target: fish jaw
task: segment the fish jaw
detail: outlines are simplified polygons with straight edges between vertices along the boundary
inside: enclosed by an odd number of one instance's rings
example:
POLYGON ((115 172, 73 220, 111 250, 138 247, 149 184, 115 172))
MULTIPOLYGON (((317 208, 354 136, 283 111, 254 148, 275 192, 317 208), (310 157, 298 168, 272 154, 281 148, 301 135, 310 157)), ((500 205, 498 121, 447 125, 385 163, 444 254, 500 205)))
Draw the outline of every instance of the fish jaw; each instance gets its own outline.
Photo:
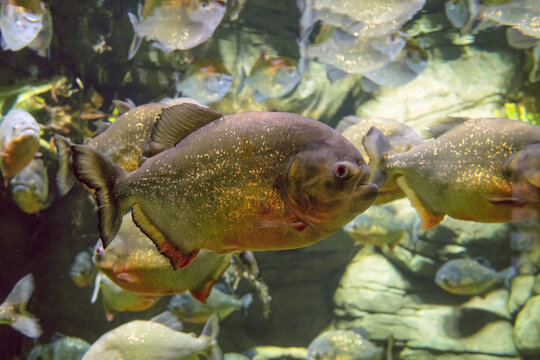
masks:
POLYGON ((1 166, 3 175, 5 179, 11 178, 29 164, 34 157, 39 148, 39 137, 33 132, 26 132, 8 142, 2 152, 2 157, 1 166))

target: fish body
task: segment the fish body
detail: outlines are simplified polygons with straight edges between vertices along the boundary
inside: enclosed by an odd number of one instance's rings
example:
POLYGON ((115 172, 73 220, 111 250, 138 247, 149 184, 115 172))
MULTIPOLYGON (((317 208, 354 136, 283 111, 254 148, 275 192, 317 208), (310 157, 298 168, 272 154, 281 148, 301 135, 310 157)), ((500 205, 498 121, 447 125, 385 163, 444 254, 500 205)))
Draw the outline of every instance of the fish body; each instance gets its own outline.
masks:
POLYGON ((329 28, 330 35, 325 37, 321 42, 307 46, 306 51, 307 58, 316 58, 320 61, 330 65, 348 74, 360 74, 373 71, 381 68, 396 58, 406 44, 405 40, 400 34, 390 34, 374 38, 365 38, 353 36, 338 28, 333 29, 329 28))
POLYGON ((41 345, 36 345, 28 355, 27 360, 76 360, 81 359, 86 351, 90 348, 90 344, 83 340, 75 337, 70 337, 64 336, 49 344, 41 345))
POLYGON ((268 98, 280 97, 287 94, 293 90, 299 82, 301 77, 297 67, 296 61, 287 57, 277 57, 265 59, 263 54, 256 62, 250 72, 250 76, 245 79, 245 84, 254 91, 254 98, 257 102, 261 102, 268 98))
MULTIPOLYGON (((391 119, 383 118, 373 118, 361 119, 352 115, 344 118, 342 121, 354 124, 342 132, 343 136, 349 140, 354 145, 355 145, 369 165, 369 157, 364 148, 362 142, 371 127, 375 127, 383 133, 393 147, 398 152, 404 152, 423 142, 422 138, 411 128, 403 123, 391 119)), ((380 189, 374 204, 380 205, 406 196, 394 180, 396 179, 389 179, 380 189)))
POLYGON ((492 5, 478 5, 478 18, 481 20, 491 20, 500 24, 511 26, 524 34, 540 39, 540 21, 538 20, 540 17, 540 3, 536 0, 516 0, 504 4, 492 5))
POLYGON ((432 132, 436 138, 418 145, 406 152, 398 153, 391 150, 391 146, 381 132, 374 127, 365 138, 364 144, 374 168, 380 169, 374 172, 373 179, 377 183, 386 178, 396 177, 397 183, 405 193, 420 216, 425 229, 435 226, 447 215, 457 219, 481 222, 507 222, 518 221, 537 216, 539 208, 538 202, 516 196, 514 192, 515 184, 506 179, 504 168, 506 162, 512 155, 528 145, 540 143, 540 127, 518 121, 501 118, 484 118, 482 119, 453 119, 454 123, 433 127, 432 132))
POLYGON ((23 110, 13 109, 3 118, 0 124, 0 168, 4 181, 4 185, 7 187, 10 178, 11 178, 29 164, 35 156, 39 148, 39 127, 33 116, 23 110))
POLYGON ((159 295, 174 294, 190 291, 199 301, 204 301, 209 294, 212 287, 229 265, 229 256, 219 256, 211 251, 201 251, 189 266, 177 271, 173 269, 167 259, 161 255, 154 245, 139 229, 132 221, 130 214, 126 214, 117 236, 106 249, 97 244, 94 255, 94 261, 97 267, 113 281, 123 289, 139 293, 159 295))
POLYGON ((166 325, 150 321, 135 320, 122 325, 102 335, 91 347, 81 360, 108 360, 119 359, 142 360, 170 360, 197 359, 199 354, 211 354, 211 360, 220 360, 222 357, 217 347, 216 338, 219 331, 218 317, 214 316, 206 324, 199 337, 174 330, 166 325))
POLYGON ((436 273, 435 282, 438 286, 450 293, 460 295, 476 295, 485 293, 508 278, 510 273, 515 275, 515 269, 511 268, 500 273, 489 267, 484 265, 473 259, 454 259, 443 264, 436 273))
POLYGON ((77 254, 72 265, 70 269, 70 276, 75 284, 79 287, 84 287, 88 286, 93 282, 95 277, 97 273, 97 269, 92 260, 92 253, 88 251, 83 251, 77 254))
POLYGON ((232 295, 223 292, 216 288, 214 288, 204 304, 197 300, 188 293, 184 293, 173 296, 170 301, 168 307, 169 311, 175 315, 179 320, 194 323, 205 323, 215 312, 218 316, 221 321, 233 312, 242 309, 247 309, 251 303, 253 298, 252 294, 247 294, 239 299, 232 295))
POLYGON ((382 360, 384 352, 382 348, 378 347, 358 332, 350 330, 331 330, 324 332, 315 338, 308 346, 308 360, 339 360, 343 359, 358 360, 382 360))
POLYGON ((30 163, 12 178, 10 180, 11 191, 14 202, 18 205, 20 209, 29 214, 37 213, 50 205, 51 199, 49 196, 49 185, 47 171, 42 159, 33 159, 30 163))
POLYGON ((225 13, 227 0, 146 0, 138 19, 133 13, 128 13, 135 32, 135 36, 129 51, 128 59, 132 58, 137 51, 143 38, 155 41, 154 45, 167 53, 177 49, 184 50, 192 48, 202 43, 212 36, 215 30, 220 23, 225 13))
POLYGON ((42 331, 37 319, 25 309, 34 289, 34 282, 32 274, 28 274, 18 281, 2 304, 0 304, 0 324, 6 324, 11 326, 16 330, 29 337, 33 338, 37 338, 41 335, 42 331))
POLYGON ((402 201, 406 202, 409 200, 403 199, 388 204, 371 206, 368 210, 358 216, 352 221, 343 227, 343 230, 358 243, 375 245, 380 247, 385 246, 392 248, 405 237, 410 237, 413 242, 418 239, 418 232, 420 220, 415 211, 402 201))
POLYGON ((83 146, 73 146, 75 173, 79 180, 98 191, 98 202, 110 196, 109 207, 100 209, 101 235, 106 244, 110 243, 121 222, 121 213, 131 207, 134 221, 169 259, 175 268, 186 266, 202 248, 225 253, 241 251, 289 249, 307 246, 317 242, 337 231, 357 214, 365 210, 373 201, 377 193, 377 186, 366 182, 370 172, 359 151, 340 134, 328 126, 317 121, 293 113, 251 112, 223 116, 215 111, 183 103, 166 114, 172 117, 185 117, 193 130, 168 128, 167 117, 162 117, 153 143, 161 152, 145 161, 138 170, 128 174, 97 153, 83 146), (171 147, 162 152, 160 147, 171 147))
POLYGON ((52 40, 53 34, 53 30, 52 17, 49 11, 46 11, 42 17, 42 26, 40 32, 36 36, 27 46, 31 49, 37 52, 39 56, 45 57, 49 57, 49 48, 52 40))
POLYGON ((92 302, 95 302, 98 291, 101 291, 103 308, 105 312, 106 319, 111 322, 117 313, 122 312, 127 312, 142 311, 148 309, 154 305, 161 297, 160 295, 141 294, 126 290, 118 286, 102 273, 98 273, 96 277, 94 294, 92 302))
POLYGON ((183 81, 177 82, 176 87, 177 95, 181 93, 186 96, 193 98, 205 104, 209 104, 220 100, 228 91, 232 84, 232 77, 221 62, 209 60, 199 60, 192 64, 183 81))

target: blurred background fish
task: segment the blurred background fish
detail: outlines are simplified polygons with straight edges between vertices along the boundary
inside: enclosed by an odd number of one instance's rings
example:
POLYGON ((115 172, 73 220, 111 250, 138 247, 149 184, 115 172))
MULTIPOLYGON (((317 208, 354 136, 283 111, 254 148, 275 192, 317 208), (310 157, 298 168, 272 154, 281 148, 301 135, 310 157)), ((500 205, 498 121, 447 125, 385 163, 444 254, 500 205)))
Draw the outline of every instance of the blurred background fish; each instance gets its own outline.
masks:
POLYGON ((185 77, 181 80, 177 79, 175 87, 176 89, 176 98, 180 95, 190 97, 199 101, 205 104, 209 104, 220 100, 229 90, 233 81, 232 77, 229 72, 225 67, 222 62, 214 60, 196 60, 190 67, 185 77))
POLYGON ((28 355, 27 360, 78 360, 82 358, 84 354, 91 346, 88 342, 76 337, 62 336, 55 336, 57 339, 47 344, 41 344, 34 346, 28 355))
POLYGON ((77 254, 72 265, 70 269, 70 276, 75 284, 79 287, 84 287, 88 286, 93 282, 95 277, 97 273, 97 268, 94 264, 92 260, 92 251, 88 250, 84 250, 77 254))
POLYGON ((26 309, 27 304, 34 290, 34 280, 32 274, 28 274, 18 281, 2 304, 0 304, 0 324, 6 324, 11 326, 16 330, 29 337, 33 338, 37 338, 41 335, 42 331, 37 319, 30 313, 26 309))
POLYGON ((253 92, 253 99, 258 102, 262 102, 267 98, 279 97, 287 94, 293 90, 299 82, 301 77, 298 71, 296 61, 287 57, 273 57, 267 59, 263 51, 261 55, 254 64, 247 78, 242 78, 241 83, 237 92, 241 92, 244 86, 249 87, 253 92))
POLYGON ((34 117, 25 111, 17 109, 13 109, 4 117, 0 123, 0 168, 4 181, 4 186, 7 187, 10 179, 16 174, 29 164, 34 157, 39 148, 39 139, 40 129, 34 117))
POLYGON ((250 293, 238 298, 221 290, 217 287, 214 287, 211 292, 205 303, 200 302, 187 292, 173 296, 170 301, 168 306, 168 310, 177 317, 180 321, 194 323, 205 323, 213 314, 217 314, 221 321, 235 311, 240 310, 246 312, 253 299, 253 295, 250 293))
POLYGON ((306 360, 337 360, 341 359, 362 360, 383 360, 384 349, 377 346, 368 339, 366 334, 359 330, 330 330, 322 333, 311 342, 308 347, 308 355, 306 360))
POLYGON ((165 52, 169 52, 178 49, 184 50, 197 46, 212 36, 216 28, 220 23, 225 13, 227 0, 146 0, 143 7, 139 11, 138 17, 129 12, 128 15, 133 26, 135 35, 129 50, 128 59, 132 58, 136 54, 143 39, 154 40, 153 45, 165 52))
POLYGON ((47 170, 42 159, 33 159, 30 163, 12 178, 10 180, 10 186, 13 200, 19 207, 23 211, 29 214, 35 214, 42 210, 47 208, 52 202, 54 198, 53 193, 49 194, 49 184, 47 170))
POLYGON ((49 11, 44 3, 36 0, 6 0, 2 2, 0 10, 0 29, 2 36, 1 43, 2 49, 7 50, 17 51, 25 47, 28 47, 38 52, 39 56, 47 56, 49 47, 52 39, 52 19, 49 11))

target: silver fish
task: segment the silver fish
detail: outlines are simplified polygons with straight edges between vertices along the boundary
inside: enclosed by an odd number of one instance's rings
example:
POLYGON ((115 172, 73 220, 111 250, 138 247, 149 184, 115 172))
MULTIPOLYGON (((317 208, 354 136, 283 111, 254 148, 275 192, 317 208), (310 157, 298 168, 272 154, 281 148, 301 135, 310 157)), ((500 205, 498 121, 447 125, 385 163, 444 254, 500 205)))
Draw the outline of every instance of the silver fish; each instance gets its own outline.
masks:
POLYGON ((365 337, 357 331, 347 330, 330 330, 322 333, 318 336, 309 344, 307 360, 338 360, 342 359, 359 360, 383 360, 384 349, 375 345, 365 337))
POLYGON ((90 344, 80 338, 63 336, 49 344, 40 345, 36 345, 28 355, 27 360, 76 360, 81 359, 86 351, 90 348, 90 344))
POLYGON ((200 60, 193 63, 190 67, 185 77, 182 81, 177 80, 175 85, 176 89, 176 97, 180 94, 193 98, 205 104, 209 104, 220 100, 228 91, 232 84, 232 77, 221 62, 209 60, 200 60))

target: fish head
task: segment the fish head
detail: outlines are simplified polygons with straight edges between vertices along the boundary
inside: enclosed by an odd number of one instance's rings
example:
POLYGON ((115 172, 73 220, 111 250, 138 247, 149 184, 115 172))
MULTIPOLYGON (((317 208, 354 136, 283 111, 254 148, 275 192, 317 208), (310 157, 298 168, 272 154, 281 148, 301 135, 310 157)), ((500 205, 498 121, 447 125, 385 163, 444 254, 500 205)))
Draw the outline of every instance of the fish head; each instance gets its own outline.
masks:
POLYGON ((188 15, 190 19, 194 22, 204 22, 208 27, 213 28, 217 27, 221 21, 225 13, 227 5, 227 0, 201 0, 197 1, 190 1, 187 6, 191 8, 188 11, 188 15))
POLYGON ((25 111, 17 109, 13 109, 7 114, 2 123, 1 131, 3 131, 2 138, 12 140, 21 138, 26 137, 39 137, 39 127, 34 117, 25 111))
POLYGON ((294 213, 306 224, 322 230, 333 232, 338 230, 360 213, 364 211, 373 203, 378 192, 378 186, 368 182, 370 175, 370 170, 359 151, 339 133, 333 131, 330 136, 325 137, 324 143, 319 143, 296 154, 291 161, 287 175, 287 197, 294 213))
POLYGON ((117 262, 119 257, 116 251, 116 247, 114 241, 105 249, 104 244, 100 238, 96 243, 93 253, 93 257, 92 259, 97 268, 104 272, 111 271, 117 262))
POLYGON ((70 276, 74 282, 78 287, 84 287, 89 286, 92 282, 96 273, 96 269, 92 261, 91 254, 87 251, 78 253, 70 269, 70 276))
POLYGON ((337 358, 336 347, 332 338, 328 333, 323 333, 311 342, 308 347, 308 353, 307 360, 328 360, 337 358))
POLYGON ((45 207, 45 205, 48 195, 48 179, 46 169, 41 159, 34 159, 29 164, 13 177, 10 181, 13 199, 24 212, 31 214, 36 213, 45 207))

